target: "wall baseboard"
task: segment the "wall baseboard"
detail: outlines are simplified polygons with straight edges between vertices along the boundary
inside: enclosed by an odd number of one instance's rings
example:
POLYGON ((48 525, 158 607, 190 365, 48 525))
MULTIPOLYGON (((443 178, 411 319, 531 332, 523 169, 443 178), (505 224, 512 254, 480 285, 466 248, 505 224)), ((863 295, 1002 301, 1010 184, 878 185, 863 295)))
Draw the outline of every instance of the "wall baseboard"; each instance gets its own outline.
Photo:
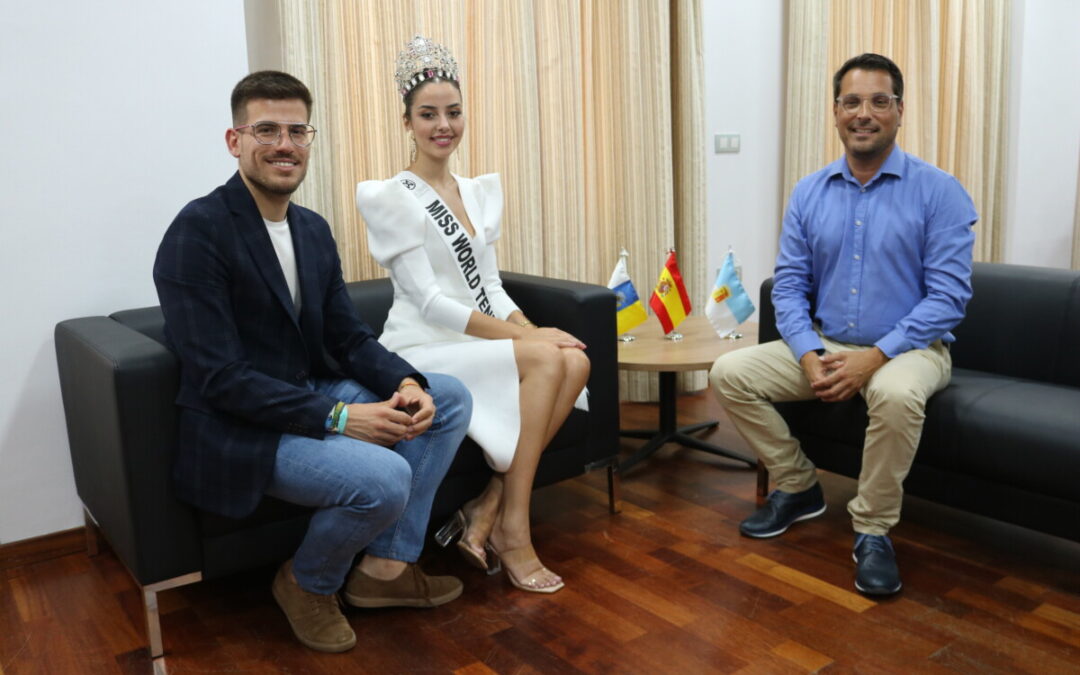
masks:
POLYGON ((18 567, 44 561, 78 552, 85 552, 87 547, 84 526, 53 533, 33 538, 0 545, 0 570, 18 567))

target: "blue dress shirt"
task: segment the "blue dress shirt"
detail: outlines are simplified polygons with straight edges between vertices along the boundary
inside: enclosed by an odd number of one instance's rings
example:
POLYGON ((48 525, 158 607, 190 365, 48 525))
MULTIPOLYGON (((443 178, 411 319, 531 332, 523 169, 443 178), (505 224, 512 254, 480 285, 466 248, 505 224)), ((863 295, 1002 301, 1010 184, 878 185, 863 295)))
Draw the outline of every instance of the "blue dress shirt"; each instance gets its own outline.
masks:
POLYGON ((794 188, 784 220, 772 294, 778 329, 797 359, 823 346, 814 324, 832 340, 861 345, 876 345, 890 358, 912 349, 925 348, 936 340, 954 341, 950 330, 960 322, 971 293, 970 281, 976 212, 972 201, 957 179, 895 146, 877 174, 863 186, 851 174, 845 156, 801 180, 794 188))

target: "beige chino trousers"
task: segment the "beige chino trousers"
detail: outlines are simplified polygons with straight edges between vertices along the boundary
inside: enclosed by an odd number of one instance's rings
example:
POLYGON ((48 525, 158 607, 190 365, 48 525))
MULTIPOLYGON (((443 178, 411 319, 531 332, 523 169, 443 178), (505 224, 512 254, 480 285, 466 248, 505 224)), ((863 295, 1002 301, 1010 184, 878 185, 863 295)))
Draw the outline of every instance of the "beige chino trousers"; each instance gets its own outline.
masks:
MULTIPOLYGON (((939 339, 928 348, 908 351, 890 360, 872 375, 860 392, 867 403, 869 420, 866 433, 857 495, 847 504, 856 533, 883 535, 899 522, 903 492, 902 484, 909 471, 921 437, 926 400, 948 384, 951 374, 951 355, 939 339)), ((801 367, 785 342, 779 340, 726 353, 715 362, 710 372, 710 383, 736 428, 767 467, 781 492, 798 492, 810 488, 818 481, 814 467, 771 402, 814 400, 814 393, 801 367)), ((826 352, 866 350, 870 347, 837 342, 822 336, 826 352)))

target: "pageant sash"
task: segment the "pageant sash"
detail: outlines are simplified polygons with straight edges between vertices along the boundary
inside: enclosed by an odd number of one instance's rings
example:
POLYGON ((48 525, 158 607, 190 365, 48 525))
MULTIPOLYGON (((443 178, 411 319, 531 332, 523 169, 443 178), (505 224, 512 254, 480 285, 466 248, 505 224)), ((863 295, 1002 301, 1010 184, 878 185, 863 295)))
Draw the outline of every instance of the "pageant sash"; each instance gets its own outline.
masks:
POLYGON ((426 213, 427 219, 439 234, 440 238, 446 246, 466 286, 470 289, 476 309, 489 316, 495 316, 482 283, 481 276, 471 242, 467 232, 435 190, 418 176, 408 171, 402 171, 398 177, 401 183, 412 193, 426 213))

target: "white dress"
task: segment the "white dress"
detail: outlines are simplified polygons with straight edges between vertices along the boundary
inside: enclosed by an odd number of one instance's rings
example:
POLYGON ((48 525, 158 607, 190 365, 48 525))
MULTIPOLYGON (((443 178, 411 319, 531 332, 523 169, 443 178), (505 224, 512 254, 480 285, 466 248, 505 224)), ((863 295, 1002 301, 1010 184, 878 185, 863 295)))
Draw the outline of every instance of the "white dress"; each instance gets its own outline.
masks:
MULTIPOLYGON (((414 194, 405 185, 416 177, 405 172, 389 180, 361 182, 357 187, 357 205, 367 225, 369 248, 376 261, 390 272, 395 296, 380 341, 420 370, 454 375, 465 384, 473 396, 473 410, 468 435, 483 448, 487 461, 496 471, 504 472, 510 467, 520 433, 519 380, 511 339, 486 340, 464 334, 475 305, 474 296, 440 234, 414 194)), ((477 232, 471 242, 483 288, 496 318, 505 319, 518 308, 503 289, 496 262, 494 242, 499 238, 503 201, 498 174, 488 174, 471 179, 455 176, 468 217, 477 232)), ((575 405, 586 408, 584 392, 575 405)))

